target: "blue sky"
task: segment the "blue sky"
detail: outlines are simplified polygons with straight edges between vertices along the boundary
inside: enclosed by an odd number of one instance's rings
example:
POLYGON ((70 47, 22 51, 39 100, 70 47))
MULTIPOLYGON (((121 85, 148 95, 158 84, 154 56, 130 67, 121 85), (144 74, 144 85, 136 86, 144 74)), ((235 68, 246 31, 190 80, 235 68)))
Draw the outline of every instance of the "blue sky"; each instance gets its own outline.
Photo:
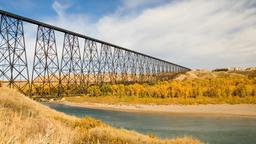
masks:
MULTIPOLYGON (((66 7, 66 12, 70 14, 82 13, 88 15, 92 21, 97 21, 99 18, 109 14, 114 13, 120 9, 125 2, 123 1, 125 0, 58 0, 56 1, 66 7)), ((53 3, 57 0, 12 0, 11 1, 7 0, 0 1, 0 7, 1 9, 21 15, 36 19, 40 19, 44 17, 56 16, 56 12, 52 7, 53 3)), ((156 6, 162 4, 167 3, 172 1, 170 0, 159 0, 151 1, 153 0, 149 0, 147 1, 149 2, 136 5, 135 4, 136 8, 132 10, 137 12, 147 8, 156 6)), ((141 0, 144 1, 146 0, 141 0)))
MULTIPOLYGON (((213 0, 2 0, 0 3, 0 8, 4 10, 35 19, 54 25, 110 42, 144 53, 158 57, 166 60, 193 68, 201 68, 212 69, 218 67, 245 67, 256 66, 256 0, 223 0, 219 1, 213 0)), ((26 43, 28 51, 33 50, 36 27, 25 24, 26 43)), ((58 50, 62 50, 62 42, 63 36, 57 34, 57 43, 58 50)), ((34 58, 29 53, 30 61, 34 58)))
MULTIPOLYGON (((12 1, 6 0, 2 0, 4 1, 0 1, 0 5, 3 10, 5 10, 29 17, 37 19, 43 17, 47 16, 48 17, 56 15, 56 13, 52 7, 52 5, 54 2, 54 0, 10 0, 12 1)), ((66 5, 70 6, 67 10, 68 13, 85 13, 93 18, 97 19, 102 16, 113 12, 117 9, 118 5, 120 5, 121 1, 122 0, 74 0, 59 0, 58 2, 64 4, 62 5, 66 5)))

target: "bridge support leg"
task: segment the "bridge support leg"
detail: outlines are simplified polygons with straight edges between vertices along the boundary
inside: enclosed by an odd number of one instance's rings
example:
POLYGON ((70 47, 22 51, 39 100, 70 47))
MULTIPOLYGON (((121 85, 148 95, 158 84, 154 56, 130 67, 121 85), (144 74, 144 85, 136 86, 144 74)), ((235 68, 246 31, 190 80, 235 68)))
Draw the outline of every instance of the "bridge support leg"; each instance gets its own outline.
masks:
POLYGON ((60 76, 61 92, 63 94, 70 95, 79 94, 83 93, 83 84, 82 77, 83 73, 81 60, 81 56, 79 46, 79 42, 78 37, 70 34, 65 33, 64 37, 64 41, 62 55, 60 72, 60 76))
POLYGON ((122 58, 121 71, 121 82, 123 83, 127 83, 129 79, 128 78, 128 74, 130 66, 130 52, 126 51, 124 51, 123 54, 122 58))
POLYGON ((113 73, 111 82, 114 83, 116 83, 120 81, 121 75, 121 66, 123 58, 122 55, 122 50, 117 48, 114 48, 113 54, 112 57, 112 73, 113 73))
POLYGON ((98 52, 97 43, 95 41, 89 40, 85 40, 83 56, 83 61, 84 79, 84 84, 87 86, 91 84, 97 84, 99 80, 99 69, 100 63, 102 63, 103 62, 99 60, 99 56, 98 52))
POLYGON ((32 93, 35 93, 40 96, 52 96, 50 97, 58 96, 59 88, 59 65, 57 51, 55 35, 54 30, 46 27, 39 26, 38 25, 37 34, 34 57, 32 76, 31 87, 32 93))
POLYGON ((9 87, 16 88, 20 91, 25 94, 29 94, 29 76, 28 72, 27 59, 25 46, 25 42, 23 26, 23 22, 20 20, 9 17, 4 15, 0 15, 1 16, 0 21, 0 77, 2 81, 7 82, 9 87))
POLYGON ((106 83, 110 82, 110 78, 111 62, 112 56, 111 47, 105 44, 101 44, 100 52, 99 57, 99 77, 100 75, 99 80, 101 86, 105 81, 106 83))

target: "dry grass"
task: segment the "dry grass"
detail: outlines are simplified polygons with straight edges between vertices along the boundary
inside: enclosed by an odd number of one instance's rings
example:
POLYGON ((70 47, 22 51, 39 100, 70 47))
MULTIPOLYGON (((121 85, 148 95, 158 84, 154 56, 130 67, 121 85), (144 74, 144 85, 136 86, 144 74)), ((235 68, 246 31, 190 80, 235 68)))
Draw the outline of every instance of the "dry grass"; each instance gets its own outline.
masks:
POLYGON ((1 114, 0 121, 0 143, 45 143, 70 143, 74 142, 75 137, 75 133, 73 132, 71 128, 58 119, 59 118, 65 119, 65 120, 70 122, 74 122, 79 119, 74 117, 70 117, 60 113, 54 111, 38 103, 31 100, 15 91, 5 88, 0 88, 0 116, 1 114))
POLYGON ((169 140, 161 140, 157 138, 150 136, 143 135, 136 132, 120 129, 113 128, 105 124, 100 121, 90 118, 79 119, 75 117, 69 116, 59 112, 53 110, 39 103, 35 102, 13 90, 3 87, 0 90, 0 144, 9 144, 24 143, 28 144, 41 143, 49 143, 53 144, 58 143, 64 144, 69 143, 101 144, 172 144, 197 144, 201 143, 201 142, 190 137, 186 137, 169 140))
POLYGON ((176 75, 178 76, 173 79, 181 81, 183 80, 187 80, 202 79, 207 79, 218 78, 216 77, 221 78, 243 78, 247 76, 247 74, 245 73, 231 72, 233 71, 228 72, 224 72, 222 71, 218 72, 205 70, 202 70, 198 71, 189 71, 183 74, 176 75))

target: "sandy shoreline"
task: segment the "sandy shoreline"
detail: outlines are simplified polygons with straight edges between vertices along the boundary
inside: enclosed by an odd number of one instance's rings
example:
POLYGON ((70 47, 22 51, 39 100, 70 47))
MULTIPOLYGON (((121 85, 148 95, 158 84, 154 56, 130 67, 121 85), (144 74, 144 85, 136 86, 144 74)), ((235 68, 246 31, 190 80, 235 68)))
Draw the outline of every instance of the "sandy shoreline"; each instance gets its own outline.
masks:
POLYGON ((85 102, 81 103, 77 103, 65 101, 63 102, 57 102, 59 103, 71 106, 75 106, 80 107, 97 109, 110 110, 118 111, 135 112, 150 112, 171 113, 179 113, 200 114, 211 114, 224 115, 245 116, 252 117, 256 118, 256 104, 237 104, 233 105, 229 104, 217 104, 197 105, 164 105, 144 104, 113 104, 95 103, 91 103, 85 102))

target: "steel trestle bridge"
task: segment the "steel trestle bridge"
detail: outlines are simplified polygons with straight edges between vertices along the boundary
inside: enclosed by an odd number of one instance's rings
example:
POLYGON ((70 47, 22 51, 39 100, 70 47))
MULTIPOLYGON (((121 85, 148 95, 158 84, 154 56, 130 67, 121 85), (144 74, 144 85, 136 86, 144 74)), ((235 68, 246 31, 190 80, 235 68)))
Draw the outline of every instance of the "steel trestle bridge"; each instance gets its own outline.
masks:
POLYGON ((1 80, 11 87, 16 88, 25 94, 29 95, 48 96, 75 95, 85 93, 89 85, 101 85, 104 83, 114 83, 150 82, 152 81, 169 79, 172 74, 188 71, 191 69, 173 63, 144 54, 125 48, 103 41, 96 39, 58 27, 44 23, 28 18, 20 16, 1 10, 0 11, 0 76, 1 80), (25 40, 23 22, 32 24, 37 26, 37 30, 34 57, 32 71, 32 77, 30 78, 29 73, 27 56, 25 44, 25 40), (64 34, 63 46, 60 61, 58 56, 55 32, 60 32, 64 34), (83 48, 80 48, 79 41, 83 41, 84 43, 83 48))

